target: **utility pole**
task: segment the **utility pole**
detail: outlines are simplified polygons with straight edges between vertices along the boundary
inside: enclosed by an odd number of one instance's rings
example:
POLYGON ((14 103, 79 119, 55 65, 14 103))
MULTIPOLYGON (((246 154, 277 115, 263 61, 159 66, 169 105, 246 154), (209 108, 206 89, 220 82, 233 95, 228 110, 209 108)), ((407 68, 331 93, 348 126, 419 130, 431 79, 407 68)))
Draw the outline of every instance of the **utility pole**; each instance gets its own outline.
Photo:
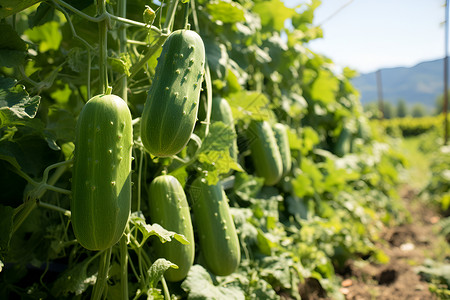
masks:
POLYGON ((443 105, 444 125, 444 145, 447 145, 449 133, 448 130, 448 121, 447 117, 448 103, 448 35, 449 27, 448 23, 449 13, 449 0, 446 0, 445 15, 445 47, 444 70, 444 101, 443 105))
POLYGON ((378 91, 378 101, 380 116, 379 118, 382 119, 384 118, 384 106, 383 101, 382 86, 381 75, 381 71, 380 69, 376 71, 377 93, 378 91))

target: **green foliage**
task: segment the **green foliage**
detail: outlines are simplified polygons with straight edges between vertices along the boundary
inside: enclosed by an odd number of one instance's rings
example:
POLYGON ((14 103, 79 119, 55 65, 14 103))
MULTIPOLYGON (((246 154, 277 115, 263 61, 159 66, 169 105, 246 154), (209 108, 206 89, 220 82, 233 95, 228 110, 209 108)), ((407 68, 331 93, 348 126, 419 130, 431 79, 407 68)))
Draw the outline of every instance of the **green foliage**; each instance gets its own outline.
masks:
MULTIPOLYGON (((0 267, 0 298, 35 297, 88 298, 102 278, 98 265, 100 253, 83 249, 75 238, 70 220, 71 159, 78 146, 75 142, 75 123, 87 100, 104 92, 101 87, 107 84, 126 101, 133 119, 133 145, 131 214, 121 240, 113 248, 104 297, 111 299, 135 298, 162 299, 163 295, 191 299, 279 299, 280 293, 299 300, 299 284, 308 278, 316 279, 331 299, 343 299, 335 272, 344 267, 347 260, 368 256, 381 261, 385 256, 373 245, 382 226, 402 220, 403 212, 395 192, 399 170, 405 161, 367 119, 358 100, 358 93, 350 82, 356 73, 348 68, 338 75, 334 70, 332 61, 308 48, 308 41, 322 37, 322 29, 313 25, 314 11, 322 1, 300 1, 297 8, 287 8, 281 0, 261 1, 240 0, 190 1, 189 12, 184 4, 179 6, 150 4, 140 0, 127 4, 128 23, 124 37, 122 20, 115 17, 106 22, 93 1, 67 1, 82 12, 72 13, 70 7, 43 3, 5 19, 1 26, 4 38, 0 43, 0 159, 0 187, 3 192, 0 204, 0 267), (227 276, 215 276, 208 272, 203 255, 197 255, 185 281, 167 285, 162 276, 168 268, 176 268, 175 263, 156 257, 155 243, 189 243, 185 236, 144 219, 149 216, 148 187, 151 180, 163 173, 174 175, 185 190, 191 190, 193 179, 201 176, 210 185, 223 185, 228 200, 239 241, 234 244, 241 253, 240 263, 235 272, 227 276), (149 88, 158 80, 157 58, 171 60, 160 50, 169 33, 185 26, 185 11, 192 30, 199 33, 205 46, 207 67, 204 82, 198 84, 200 113, 192 135, 180 152, 168 157, 156 157, 145 152, 141 135, 142 116, 149 88), (291 169, 269 187, 255 172, 256 161, 251 161, 252 140, 247 128, 254 121, 284 124, 291 155, 291 169), (207 119, 211 97, 224 98, 230 105, 233 122, 229 123, 207 119), (345 132, 345 152, 335 150, 345 132), (238 155, 230 155, 230 146, 236 143, 238 155), (99 35, 106 32, 107 41, 100 40, 99 35)), ((119 11, 118 2, 106 1, 108 14, 119 11)), ((199 244, 198 228, 194 228, 195 244, 199 244)), ((173 121, 181 118, 173 111, 169 111, 173 121)), ((182 68, 189 68, 189 60, 182 68)))

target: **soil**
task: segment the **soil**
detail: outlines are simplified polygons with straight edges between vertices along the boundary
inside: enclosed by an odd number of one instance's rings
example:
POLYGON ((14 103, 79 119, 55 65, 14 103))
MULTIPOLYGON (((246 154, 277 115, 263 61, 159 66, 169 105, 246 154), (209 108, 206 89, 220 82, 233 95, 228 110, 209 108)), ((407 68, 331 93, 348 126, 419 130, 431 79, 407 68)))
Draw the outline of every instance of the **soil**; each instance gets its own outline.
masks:
MULTIPOLYGON (((438 299, 429 290, 428 283, 421 280, 420 276, 415 272, 414 268, 423 264, 425 258, 432 258, 434 250, 439 247, 434 228, 440 217, 436 211, 417 200, 417 192, 405 186, 400 193, 411 215, 411 222, 390 228, 386 227, 381 234, 381 238, 376 248, 382 249, 389 258, 389 262, 385 264, 377 264, 367 260, 349 261, 344 271, 339 275, 342 279, 342 286, 340 290, 348 300, 419 300, 438 299)), ((321 299, 330 299, 317 280, 310 278, 311 282, 307 281, 301 284, 300 289, 302 299, 314 300, 321 299)))
POLYGON ((341 292, 350 300, 359 300, 374 299, 393 300, 406 299, 410 300, 437 299, 428 289, 428 283, 421 280, 420 276, 415 272, 414 268, 421 265, 425 259, 432 254, 437 242, 433 228, 435 223, 439 220, 439 215, 431 208, 416 200, 416 192, 407 187, 400 192, 411 215, 411 222, 391 228, 386 228, 381 236, 382 243, 377 246, 389 257, 389 262, 384 264, 349 262, 348 271, 343 277, 341 292))

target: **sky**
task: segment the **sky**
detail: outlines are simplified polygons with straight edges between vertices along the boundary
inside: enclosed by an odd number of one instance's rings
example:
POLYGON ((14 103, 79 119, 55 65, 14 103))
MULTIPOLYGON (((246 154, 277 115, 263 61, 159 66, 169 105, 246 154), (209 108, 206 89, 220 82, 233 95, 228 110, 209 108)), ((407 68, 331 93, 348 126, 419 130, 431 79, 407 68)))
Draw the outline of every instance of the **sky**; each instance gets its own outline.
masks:
MULTIPOLYGON (((361 73, 371 72, 381 68, 386 68, 402 66, 409 67, 421 62, 441 58, 445 56, 444 40, 445 0, 322 0, 322 4, 315 10, 314 24, 322 27, 324 37, 310 42, 309 47, 312 51, 322 54, 332 59, 338 67, 349 67, 361 73)), ((284 0, 287 7, 294 7, 301 3, 305 3, 305 0, 284 0)))

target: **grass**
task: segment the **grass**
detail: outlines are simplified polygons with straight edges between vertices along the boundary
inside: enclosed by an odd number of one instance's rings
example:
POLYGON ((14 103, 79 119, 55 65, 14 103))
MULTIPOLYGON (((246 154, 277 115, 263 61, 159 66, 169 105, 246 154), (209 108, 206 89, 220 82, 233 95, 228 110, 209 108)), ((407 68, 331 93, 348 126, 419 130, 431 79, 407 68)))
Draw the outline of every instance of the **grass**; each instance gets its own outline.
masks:
POLYGON ((409 163, 409 165, 402 175, 402 181, 417 190, 420 190, 426 186, 431 176, 430 167, 430 158, 424 153, 419 150, 419 148, 424 141, 424 139, 417 137, 410 137, 402 139, 401 150, 404 155, 409 163))

